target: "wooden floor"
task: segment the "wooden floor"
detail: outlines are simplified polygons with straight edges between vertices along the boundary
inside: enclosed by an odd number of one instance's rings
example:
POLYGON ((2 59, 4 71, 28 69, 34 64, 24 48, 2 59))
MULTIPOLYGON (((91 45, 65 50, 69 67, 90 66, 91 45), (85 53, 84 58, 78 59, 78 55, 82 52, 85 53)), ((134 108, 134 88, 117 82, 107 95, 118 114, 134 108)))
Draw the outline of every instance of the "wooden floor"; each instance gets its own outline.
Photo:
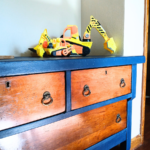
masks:
MULTIPOLYGON (((146 103, 145 118, 145 131, 144 135, 145 133, 144 137, 144 141, 143 145, 142 145, 135 150, 150 150, 150 98, 148 98, 146 99, 146 103)), ((110 149, 113 150, 120 150, 119 146, 115 146, 117 147, 110 149)))

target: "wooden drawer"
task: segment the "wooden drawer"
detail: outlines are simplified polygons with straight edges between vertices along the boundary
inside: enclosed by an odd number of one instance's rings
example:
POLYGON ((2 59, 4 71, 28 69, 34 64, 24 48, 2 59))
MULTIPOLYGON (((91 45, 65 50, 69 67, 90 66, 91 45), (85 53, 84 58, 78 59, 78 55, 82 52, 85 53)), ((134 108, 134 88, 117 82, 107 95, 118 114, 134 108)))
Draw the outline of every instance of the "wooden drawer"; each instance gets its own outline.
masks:
POLYGON ((113 98, 117 97, 131 93, 131 76, 132 66, 121 66, 117 67, 113 67, 105 68, 94 69, 84 70, 72 71, 71 74, 71 90, 72 110, 93 104, 103 101, 113 98), (89 88, 90 89, 86 91, 85 92, 85 97, 83 94, 85 85, 87 85, 89 88), (86 96, 88 93, 89 95, 89 90, 91 91, 91 94, 88 96, 86 96), (123 82, 125 82, 125 84, 123 83, 121 85, 121 80, 123 82))
POLYGON ((82 150, 89 147, 110 136, 126 128, 127 116, 127 100, 123 100, 106 106, 89 111, 69 118, 60 121, 41 127, 16 135, 12 137, 7 137, 3 139, 0 140, 0 144, 1 148, 5 149, 10 144, 12 149, 26 149, 30 150, 34 149, 39 150, 52 150, 56 149, 63 150, 82 150), (116 122, 117 116, 119 113, 122 119, 119 123, 116 122), (11 138, 13 138, 13 143, 15 143, 11 146, 11 138), (19 139, 20 143, 18 145, 18 141, 19 139))
MULTIPOLYGON (((51 73, 32 75, 22 76, 12 77, 0 78, 0 130, 5 129, 11 127, 29 122, 43 118, 57 114, 65 111, 65 81, 64 72, 60 72, 58 73, 51 73), (43 94, 45 91, 49 91, 53 100, 52 104, 46 106, 42 104, 43 94)), ((44 102, 49 101, 50 101, 50 99, 49 99, 44 102)))

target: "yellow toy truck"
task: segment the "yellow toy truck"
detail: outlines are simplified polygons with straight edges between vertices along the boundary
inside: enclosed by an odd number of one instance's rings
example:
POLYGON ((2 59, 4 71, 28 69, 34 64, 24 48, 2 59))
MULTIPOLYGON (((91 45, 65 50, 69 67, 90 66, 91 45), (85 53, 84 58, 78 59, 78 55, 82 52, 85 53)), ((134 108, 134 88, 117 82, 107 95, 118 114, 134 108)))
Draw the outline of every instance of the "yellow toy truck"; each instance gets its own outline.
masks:
POLYGON ((85 56, 89 54, 92 46, 91 36, 90 36, 92 27, 93 28, 96 28, 97 30, 105 40, 104 44, 104 48, 110 52, 110 53, 114 53, 116 50, 116 45, 113 39, 114 38, 109 38, 106 33, 106 32, 101 25, 98 20, 96 20, 92 15, 90 18, 90 22, 85 31, 83 36, 83 40, 81 40, 81 39, 78 32, 78 27, 75 25, 68 25, 65 29, 62 36, 61 37, 56 39, 52 39, 48 36, 46 28, 44 31, 41 36, 39 43, 36 47, 32 48, 29 48, 29 51, 30 50, 37 53, 38 56, 42 57, 47 55, 54 56, 63 56, 76 55, 80 55, 85 56), (65 37, 65 32, 68 30, 72 31, 71 32, 71 36, 69 37, 65 37))
POLYGON ((36 47, 32 48, 29 48, 30 51, 31 49, 31 51, 36 53, 37 55, 41 57, 49 55, 50 56, 65 56, 69 55, 69 54, 72 50, 74 53, 75 49, 74 46, 68 43, 62 38, 52 39, 48 36, 47 31, 47 29, 45 29, 41 36, 40 41, 39 39, 39 43, 36 47))

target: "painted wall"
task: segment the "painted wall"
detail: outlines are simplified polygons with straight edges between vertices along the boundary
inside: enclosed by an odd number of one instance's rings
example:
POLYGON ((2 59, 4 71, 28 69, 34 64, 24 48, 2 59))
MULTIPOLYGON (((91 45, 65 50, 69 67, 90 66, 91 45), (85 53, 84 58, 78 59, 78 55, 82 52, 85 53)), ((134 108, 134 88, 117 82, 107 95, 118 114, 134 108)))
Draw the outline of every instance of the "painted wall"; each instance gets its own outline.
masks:
MULTIPOLYGON (((113 37, 117 46, 117 50, 115 54, 113 55, 122 55, 123 53, 123 40, 124 34, 123 36, 124 30, 124 0, 81 0, 81 20, 81 25, 82 31, 81 29, 82 36, 85 31, 90 21, 90 16, 92 15, 100 22, 107 34, 109 38, 112 37, 113 37)), ((111 55, 110 52, 109 52, 103 48, 104 39, 102 37, 97 31, 96 29, 92 29, 91 36, 91 38, 93 42, 93 44, 90 55, 111 55)))
POLYGON ((81 1, 79 0, 23 0, 0 0, 0 44, 1 42, 0 51, 0 55, 4 55, 25 56, 30 56, 31 52, 27 49, 36 45, 37 45, 41 35, 45 28, 47 28, 49 36, 52 37, 60 37, 68 24, 74 24, 78 26, 79 28, 79 33, 81 33, 81 1))
MULTIPOLYGON (((125 10, 124 29, 124 56, 134 56, 143 55, 143 48, 144 22, 144 0, 125 0, 125 10)), ((133 112, 132 117, 132 138, 139 134, 140 134, 140 130, 141 114, 141 104, 142 80, 142 64, 139 64, 137 67, 137 84, 136 97, 133 101, 133 105, 132 108, 133 112)))

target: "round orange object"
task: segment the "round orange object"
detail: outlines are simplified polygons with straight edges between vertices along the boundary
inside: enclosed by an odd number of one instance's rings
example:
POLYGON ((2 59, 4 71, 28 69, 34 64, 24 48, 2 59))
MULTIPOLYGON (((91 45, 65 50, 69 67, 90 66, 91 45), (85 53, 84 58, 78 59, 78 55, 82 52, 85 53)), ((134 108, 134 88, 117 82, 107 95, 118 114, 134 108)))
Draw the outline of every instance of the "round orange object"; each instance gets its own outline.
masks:
POLYGON ((45 41, 43 43, 43 48, 47 48, 48 47, 48 43, 49 42, 45 41))

